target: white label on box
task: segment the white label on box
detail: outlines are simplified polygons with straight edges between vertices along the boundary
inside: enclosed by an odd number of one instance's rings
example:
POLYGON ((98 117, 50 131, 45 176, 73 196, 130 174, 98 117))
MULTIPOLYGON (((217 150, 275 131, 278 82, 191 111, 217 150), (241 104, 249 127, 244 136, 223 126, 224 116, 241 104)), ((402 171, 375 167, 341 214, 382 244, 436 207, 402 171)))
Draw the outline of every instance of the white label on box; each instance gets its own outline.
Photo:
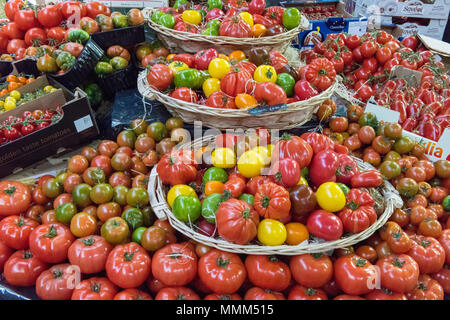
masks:
POLYGON ((375 114, 378 120, 378 121, 391 122, 397 122, 400 118, 400 113, 396 111, 388 109, 372 103, 368 102, 365 109, 365 112, 369 112, 375 114))
POLYGON ((367 20, 365 21, 350 21, 348 24, 348 33, 351 34, 355 34, 359 36, 361 36, 365 33, 367 32, 368 21, 367 20))
POLYGON ((90 115, 88 115, 86 116, 81 118, 75 121, 74 120, 74 124, 78 133, 79 133, 93 126, 93 123, 90 115))

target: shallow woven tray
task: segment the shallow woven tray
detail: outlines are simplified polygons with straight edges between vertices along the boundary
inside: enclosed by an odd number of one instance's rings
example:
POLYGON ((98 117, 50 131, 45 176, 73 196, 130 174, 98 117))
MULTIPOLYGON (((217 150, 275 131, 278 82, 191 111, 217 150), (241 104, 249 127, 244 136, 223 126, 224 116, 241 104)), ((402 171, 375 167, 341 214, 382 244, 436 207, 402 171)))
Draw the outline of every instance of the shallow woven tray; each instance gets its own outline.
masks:
POLYGON ((291 44, 293 40, 302 30, 306 30, 309 25, 309 21, 302 15, 299 26, 286 32, 277 35, 257 38, 240 38, 220 36, 210 36, 175 30, 163 26, 156 23, 151 20, 151 16, 156 9, 147 8, 142 11, 150 28, 156 31, 158 37, 164 46, 172 52, 180 52, 195 53, 203 49, 210 48, 214 48, 220 52, 228 55, 231 51, 242 50, 247 54, 249 50, 254 47, 263 48, 270 50, 277 50, 283 52, 291 44))
MULTIPOLYGON (((149 179, 148 190, 150 203, 154 212, 158 218, 163 220, 168 219, 171 225, 178 231, 191 239, 209 246, 225 251, 246 254, 257 254, 270 255, 274 254, 283 255, 294 255, 306 253, 315 253, 328 252, 335 249, 350 246, 366 239, 385 224, 396 208, 403 207, 403 202, 398 193, 389 182, 385 181, 382 187, 378 188, 383 196, 385 204, 385 211, 379 216, 377 221, 363 232, 346 236, 340 240, 323 242, 315 241, 307 241, 295 246, 284 245, 278 246, 264 246, 256 244, 237 245, 219 238, 212 238, 198 233, 188 225, 178 220, 173 214, 166 201, 167 187, 164 186, 158 176, 155 166, 151 172, 149 179)), ((188 143, 177 146, 177 149, 195 149, 212 144, 215 140, 215 136, 207 136, 188 143)), ((366 163, 359 159, 355 158, 359 168, 363 170, 369 170, 374 169, 370 164, 366 163)))
POLYGON ((332 96, 339 82, 338 79, 330 88, 316 96, 306 100, 288 104, 288 108, 280 110, 256 115, 251 115, 246 109, 232 109, 214 108, 203 105, 187 102, 173 98, 168 95, 150 87, 146 77, 146 71, 142 71, 138 77, 138 89, 141 95, 147 99, 152 100, 156 100, 164 104, 170 113, 175 117, 179 117, 186 123, 194 123, 194 121, 201 121, 203 126, 220 130, 231 129, 236 129, 261 128, 286 130, 297 127, 309 121, 322 103, 324 101, 332 96))

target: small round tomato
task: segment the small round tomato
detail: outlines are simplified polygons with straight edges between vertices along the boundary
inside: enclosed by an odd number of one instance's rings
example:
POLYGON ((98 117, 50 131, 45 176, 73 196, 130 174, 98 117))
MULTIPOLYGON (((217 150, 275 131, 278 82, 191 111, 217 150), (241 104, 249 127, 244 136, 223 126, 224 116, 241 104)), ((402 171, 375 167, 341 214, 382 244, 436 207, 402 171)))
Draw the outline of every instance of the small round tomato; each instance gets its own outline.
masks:
POLYGON ((272 246, 282 245, 285 241, 287 237, 287 232, 285 226, 279 221, 272 219, 264 219, 259 223, 257 231, 257 238, 263 245, 272 246))
POLYGON ((120 244, 125 242, 130 232, 128 224, 125 220, 120 217, 112 217, 107 220, 101 227, 101 236, 106 239, 109 243, 114 244, 120 244))

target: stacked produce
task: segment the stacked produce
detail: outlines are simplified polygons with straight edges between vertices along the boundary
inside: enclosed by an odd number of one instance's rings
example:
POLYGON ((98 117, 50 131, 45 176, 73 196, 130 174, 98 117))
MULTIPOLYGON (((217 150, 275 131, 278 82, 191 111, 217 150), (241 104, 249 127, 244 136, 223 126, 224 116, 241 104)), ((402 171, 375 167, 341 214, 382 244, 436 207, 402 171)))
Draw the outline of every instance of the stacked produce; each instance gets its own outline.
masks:
POLYGON ((278 6, 274 6, 266 8, 266 4, 265 0, 253 0, 249 3, 246 1, 236 1, 208 0, 207 5, 195 4, 187 0, 177 0, 173 7, 163 7, 153 12, 151 19, 154 23, 159 24, 167 28, 179 31, 202 34, 209 36, 222 36, 240 38, 246 38, 272 36, 280 34, 297 27, 300 23, 301 15, 298 9, 294 8, 285 8, 278 6))
POLYGON ((51 85, 47 85, 37 89, 33 92, 27 92, 22 95, 18 90, 13 90, 9 92, 6 97, 6 94, 0 98, 0 114, 14 109, 19 106, 26 103, 34 100, 45 95, 56 91, 58 89, 51 85))
POLYGON ((302 15, 303 15, 309 20, 325 20, 329 18, 330 17, 341 17, 344 15, 337 12, 335 4, 330 4, 318 3, 316 4, 303 6, 299 9, 302 15))
POLYGON ((9 75, 6 77, 6 81, 0 85, 1 90, 0 91, 0 97, 4 96, 10 92, 15 90, 25 85, 26 84, 33 82, 35 80, 34 76, 19 74, 18 76, 14 75, 9 75))
POLYGON ((296 68, 290 65, 288 59, 280 52, 256 48, 249 50, 248 58, 243 51, 237 50, 232 52, 228 55, 220 54, 213 48, 200 51, 194 55, 183 53, 167 55, 166 59, 156 58, 151 54, 142 60, 151 65, 147 72, 147 81, 152 88, 168 93, 171 97, 188 102, 202 104, 213 108, 242 109, 254 108, 260 106, 286 104, 309 99, 328 89, 335 81, 336 73, 331 63, 326 59, 317 58, 308 64, 308 68, 304 67, 296 68), (146 61, 149 56, 154 59, 146 61))

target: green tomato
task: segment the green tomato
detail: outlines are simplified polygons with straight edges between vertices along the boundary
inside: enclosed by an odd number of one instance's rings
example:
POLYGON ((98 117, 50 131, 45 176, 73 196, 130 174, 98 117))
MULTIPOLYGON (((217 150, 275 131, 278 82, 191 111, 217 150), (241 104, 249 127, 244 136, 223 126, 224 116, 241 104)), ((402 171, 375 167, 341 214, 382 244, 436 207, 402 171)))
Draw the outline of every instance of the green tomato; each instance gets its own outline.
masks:
POLYGON ((241 200, 242 200, 248 203, 253 206, 254 204, 254 197, 253 195, 244 193, 245 194, 241 194, 238 199, 241 200))
POLYGON ((69 174, 67 173, 69 172, 60 172, 55 178, 57 182, 58 182, 62 185, 63 185, 65 180, 69 174))
POLYGON ((75 64, 76 60, 77 59, 68 52, 61 52, 56 59, 56 63, 60 69, 61 69, 65 71, 72 67, 75 64))
POLYGON ((210 181, 219 181, 223 183, 225 183, 228 179, 228 175, 226 171, 224 169, 216 167, 212 167, 208 169, 204 173, 202 181, 205 184, 210 181))
POLYGON ((372 127, 376 132, 378 125, 378 120, 375 114, 368 112, 369 113, 365 113, 360 117, 359 122, 360 127, 366 126, 367 125, 372 127))
POLYGON ((71 31, 70 31, 67 37, 67 38, 69 41, 70 42, 75 42, 83 44, 83 45, 89 40, 90 36, 86 31, 79 29, 75 29, 71 31))
POLYGON ((216 223, 216 212, 219 206, 223 201, 224 199, 222 194, 216 193, 210 195, 204 199, 202 205, 201 214, 205 219, 206 220, 211 223, 216 223))
POLYGON ((176 0, 173 6, 174 9, 178 9, 179 6, 183 4, 189 4, 189 1, 187 0, 176 0))
POLYGON ((447 195, 443 200, 442 205, 445 211, 450 211, 450 195, 447 195))
POLYGON ((301 15, 300 11, 296 8, 286 8, 283 13, 282 19, 283 25, 286 29, 290 30, 296 28, 300 23, 301 15))
POLYGON ((202 79, 202 77, 199 71, 198 70, 189 68, 189 69, 182 70, 178 72, 174 75, 174 83, 177 88, 184 87, 191 88, 195 88, 202 87, 200 83, 202 79))
POLYGON ((344 195, 346 195, 350 192, 350 188, 346 185, 342 183, 336 183, 339 187, 344 193, 344 195))
POLYGON ((124 69, 129 66, 127 65, 129 64, 127 60, 119 56, 116 56, 110 60, 110 63, 114 70, 119 70, 124 69))
POLYGON ((55 212, 56 220, 64 224, 68 224, 70 223, 73 216, 77 213, 77 209, 74 203, 70 202, 67 202, 57 207, 55 212))
POLYGON ((160 19, 163 14, 165 14, 164 12, 160 10, 156 10, 153 14, 151 18, 152 21, 158 24, 160 23, 160 19))
POLYGON ((194 196, 179 195, 174 201, 172 209, 173 213, 177 219, 181 221, 186 223, 191 222, 195 222, 199 218, 201 214, 202 206, 198 198, 194 196))
POLYGON ((166 13, 162 15, 161 16, 159 20, 161 25, 163 25, 163 26, 171 29, 174 27, 175 23, 175 18, 171 15, 166 13))
POLYGON ((84 183, 76 186, 74 188, 72 192, 72 197, 73 201, 78 207, 83 208, 88 206, 93 203, 92 202, 90 198, 90 193, 92 189, 93 188, 89 185, 84 183))
POLYGON ((121 14, 113 17, 113 23, 115 28, 124 28, 129 26, 129 24, 128 19, 126 15, 121 14))
POLYGON ((138 227, 137 230, 136 228, 132 234, 132 241, 136 243, 141 244, 142 234, 148 229, 145 227, 138 227))
POLYGON ((218 31, 221 25, 221 21, 217 19, 212 19, 214 20, 210 20, 206 25, 207 28, 211 28, 218 31))
POLYGON ((222 10, 223 6, 222 0, 208 0, 207 2, 207 6, 208 10, 213 10, 211 9, 217 8, 221 10, 222 10))
POLYGON ((143 215, 143 220, 144 226, 148 227, 152 226, 155 221, 157 218, 154 213, 150 206, 146 206, 140 209, 143 215))
POLYGON ((295 80, 290 74, 286 73, 280 73, 282 74, 278 74, 276 84, 280 86, 286 93, 286 94, 288 97, 292 96, 294 92, 295 80))
POLYGON ((115 186, 113 189, 113 201, 117 203, 122 206, 128 205, 127 204, 127 194, 129 190, 127 187, 120 185, 119 186, 115 186))
POLYGON ((167 136, 167 129, 165 125, 161 122, 154 122, 150 124, 147 129, 147 134, 157 142, 161 141, 163 139, 167 136))
POLYGON ((135 208, 129 208, 123 212, 121 218, 125 220, 126 221, 128 225, 130 230, 134 230, 138 228, 139 227, 143 226, 143 215, 141 211, 139 209, 135 208))
POLYGON ((88 98, 89 102, 92 107, 96 107, 100 105, 100 104, 103 100, 103 93, 100 87, 96 83, 92 83, 90 84, 84 88, 84 92, 85 92, 88 98))
POLYGON ((90 193, 90 197, 92 201, 96 204, 100 204, 109 202, 112 200, 113 194, 113 189, 110 184, 102 183, 101 183, 96 185, 91 189, 90 193))
POLYGON ((95 72, 99 75, 103 75, 108 74, 113 72, 114 70, 113 66, 107 62, 106 62, 100 61, 102 62, 98 62, 95 68, 95 72))
POLYGON ((135 207, 139 208, 144 206, 148 204, 149 200, 148 194, 146 189, 141 187, 134 187, 130 189, 129 190, 127 194, 127 204, 133 207, 135 207))

